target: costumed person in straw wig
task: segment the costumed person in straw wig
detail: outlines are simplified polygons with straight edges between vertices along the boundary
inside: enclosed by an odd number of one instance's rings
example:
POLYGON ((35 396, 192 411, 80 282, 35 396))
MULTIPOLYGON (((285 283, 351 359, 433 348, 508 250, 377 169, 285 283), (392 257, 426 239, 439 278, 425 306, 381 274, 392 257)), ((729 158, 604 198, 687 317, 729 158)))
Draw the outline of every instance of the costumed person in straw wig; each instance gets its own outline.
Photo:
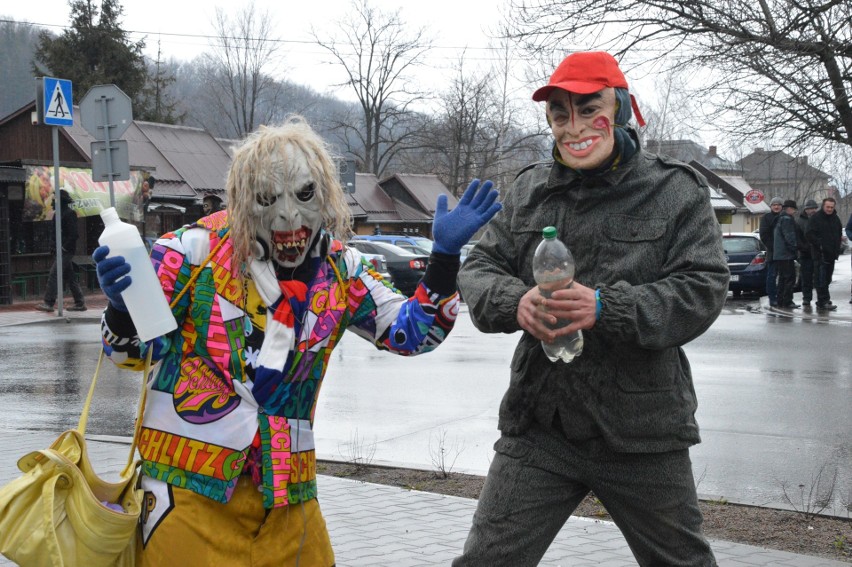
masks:
POLYGON ((105 353, 120 367, 139 369, 148 348, 160 366, 151 379, 139 444, 146 504, 141 527, 140 565, 282 565, 327 566, 335 564, 332 548, 318 502, 313 424, 319 391, 333 349, 347 329, 383 350, 406 356, 427 353, 443 343, 455 322, 459 301, 455 283, 461 246, 501 208, 491 182, 473 181, 454 210, 447 212, 446 196, 439 196, 433 227, 435 244, 426 273, 412 297, 403 296, 371 268, 358 251, 342 243, 350 231, 350 216, 334 163, 323 141, 302 118, 292 117, 279 127, 260 127, 236 150, 226 183, 228 207, 158 239, 150 255, 165 294, 170 301, 189 285, 189 289, 172 308, 179 329, 146 343, 140 342, 120 296, 134 275, 122 257, 107 258, 108 249, 100 247, 94 253, 101 285, 110 300, 101 320, 105 353), (200 265, 204 266, 195 282, 189 280, 200 265))

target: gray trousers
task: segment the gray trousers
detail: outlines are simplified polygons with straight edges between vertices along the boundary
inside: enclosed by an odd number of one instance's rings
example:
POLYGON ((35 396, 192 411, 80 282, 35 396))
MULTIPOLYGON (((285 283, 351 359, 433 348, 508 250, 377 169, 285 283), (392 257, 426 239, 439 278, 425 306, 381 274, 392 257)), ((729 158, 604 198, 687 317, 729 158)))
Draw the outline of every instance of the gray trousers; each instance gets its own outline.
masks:
POLYGON ((495 445, 496 452, 485 482, 462 555, 453 562, 454 567, 536 566, 568 518, 591 489, 599 499, 623 534, 640 566, 716 566, 715 557, 701 531, 702 516, 697 504, 697 497, 688 450, 654 454, 629 454, 612 452, 602 442, 570 443, 559 433, 535 427, 520 437, 502 436, 495 445))
MULTIPOLYGON (((76 306, 80 306, 85 305, 85 298, 72 263, 72 253, 62 252, 62 271, 63 287, 67 285, 70 289, 76 306)), ((48 275, 47 286, 44 297, 44 303, 53 307, 57 299, 58 291, 58 285, 57 266, 55 260, 48 275)))

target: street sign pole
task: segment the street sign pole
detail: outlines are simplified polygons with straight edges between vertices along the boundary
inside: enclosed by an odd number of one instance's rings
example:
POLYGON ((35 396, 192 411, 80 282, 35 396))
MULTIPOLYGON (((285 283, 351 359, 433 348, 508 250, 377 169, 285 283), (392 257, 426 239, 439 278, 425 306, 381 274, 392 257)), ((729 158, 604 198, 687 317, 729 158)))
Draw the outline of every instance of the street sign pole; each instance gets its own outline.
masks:
POLYGON ((81 123, 83 128, 97 140, 91 144, 92 164, 92 178, 96 181, 108 181, 110 206, 115 207, 114 181, 130 179, 127 142, 120 138, 132 122, 132 106, 130 98, 115 85, 95 85, 86 94, 80 102, 81 123))
POLYGON ((60 177, 59 174, 60 167, 59 162, 59 126, 51 126, 52 138, 54 173, 54 198, 53 202, 55 231, 56 253, 55 267, 56 271, 57 293, 56 297, 57 303, 57 316, 62 317, 64 306, 64 294, 62 246, 61 221, 60 177))
POLYGON ((96 101, 101 103, 102 113, 102 117, 103 139, 105 143, 106 159, 109 194, 111 207, 115 207, 114 184, 113 186, 114 171, 112 159, 112 149, 110 143, 110 130, 111 124, 109 120, 109 115, 107 103, 114 98, 102 94, 96 101))
POLYGON ((73 126, 73 99, 72 95, 73 87, 70 80, 47 77, 37 78, 37 124, 51 126, 54 173, 54 198, 53 202, 56 243, 56 258, 55 263, 57 288, 56 297, 59 317, 63 315, 64 302, 63 261, 61 219, 59 139, 59 127, 68 127, 73 126))

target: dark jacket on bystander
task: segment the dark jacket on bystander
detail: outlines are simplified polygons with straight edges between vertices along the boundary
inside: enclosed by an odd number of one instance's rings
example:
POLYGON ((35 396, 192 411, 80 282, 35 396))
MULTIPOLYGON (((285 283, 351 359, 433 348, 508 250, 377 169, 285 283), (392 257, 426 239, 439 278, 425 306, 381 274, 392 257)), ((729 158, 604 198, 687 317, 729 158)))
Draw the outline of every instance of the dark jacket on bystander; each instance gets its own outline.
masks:
POLYGON ((842 224, 835 211, 830 216, 822 210, 819 210, 809 218, 806 234, 806 237, 813 247, 814 259, 819 259, 826 262, 833 262, 840 256, 842 224))
POLYGON ((778 261, 795 259, 797 255, 796 223, 794 218, 784 210, 780 214, 775 224, 774 235, 773 260, 778 261))
POLYGON ((774 234, 775 225, 777 222, 779 215, 778 213, 768 212, 761 217, 759 227, 759 236, 761 241, 767 249, 767 259, 773 261, 774 234))
POLYGON ((812 251, 810 243, 806 239, 805 235, 809 218, 804 211, 796 217, 796 230, 797 246, 800 259, 812 259, 812 251))

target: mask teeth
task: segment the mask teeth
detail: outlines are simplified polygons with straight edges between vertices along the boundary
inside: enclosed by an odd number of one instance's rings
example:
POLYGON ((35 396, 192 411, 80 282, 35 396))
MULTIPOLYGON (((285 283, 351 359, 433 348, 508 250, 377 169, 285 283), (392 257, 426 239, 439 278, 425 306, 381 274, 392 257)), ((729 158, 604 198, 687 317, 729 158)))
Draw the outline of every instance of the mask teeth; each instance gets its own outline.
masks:
POLYGON ((299 241, 297 241, 290 243, 285 243, 281 242, 275 243, 276 249, 280 251, 286 249, 302 249, 306 246, 307 240, 303 238, 299 241))

